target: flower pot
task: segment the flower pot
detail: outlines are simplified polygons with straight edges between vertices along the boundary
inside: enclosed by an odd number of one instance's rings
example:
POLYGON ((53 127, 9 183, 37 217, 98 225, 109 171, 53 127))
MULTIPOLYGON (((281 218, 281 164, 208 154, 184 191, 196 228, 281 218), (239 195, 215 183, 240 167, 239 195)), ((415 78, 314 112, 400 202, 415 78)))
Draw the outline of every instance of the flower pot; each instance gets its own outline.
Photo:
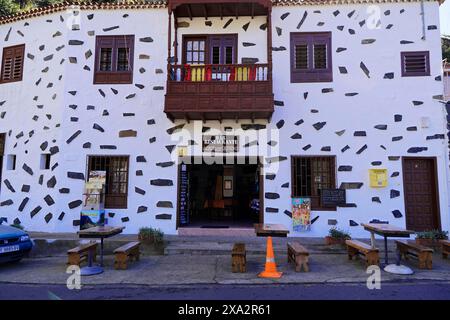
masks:
POLYGON ((139 241, 144 244, 153 244, 154 242, 154 237, 150 237, 144 236, 139 235, 138 238, 139 241))
POLYGON ((326 236, 325 239, 326 245, 344 245, 345 243, 345 239, 338 238, 334 238, 329 236, 326 236))
POLYGON ((416 244, 421 245, 427 247, 434 247, 435 243, 434 239, 426 238, 416 238, 415 241, 416 244))

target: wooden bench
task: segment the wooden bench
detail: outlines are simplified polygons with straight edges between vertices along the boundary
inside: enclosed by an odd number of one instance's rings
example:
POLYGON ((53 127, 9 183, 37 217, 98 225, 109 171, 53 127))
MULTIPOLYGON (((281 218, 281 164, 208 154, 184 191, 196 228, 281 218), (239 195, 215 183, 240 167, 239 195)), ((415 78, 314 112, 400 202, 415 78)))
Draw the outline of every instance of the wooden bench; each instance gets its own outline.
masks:
POLYGON ((246 251, 245 244, 243 243, 235 243, 232 250, 232 272, 235 273, 245 273, 246 271, 246 251))
POLYGON ((89 254, 89 252, 92 256, 93 261, 96 261, 97 242, 91 242, 89 243, 80 245, 67 251, 68 257, 67 265, 76 265, 80 266, 82 262, 88 262, 88 258, 89 254))
POLYGON ((440 240, 441 247, 442 251, 442 257, 443 259, 447 259, 449 254, 450 254, 450 241, 448 240, 440 240))
POLYGON ((397 248, 399 252, 401 257, 405 258, 406 261, 409 255, 418 258, 419 264, 419 269, 432 269, 432 259, 433 249, 422 246, 417 244, 413 242, 404 241, 400 240, 396 240, 397 248))
POLYGON ((366 265, 367 267, 373 265, 379 265, 379 250, 376 248, 374 248, 370 245, 357 240, 346 240, 345 242, 347 246, 349 260, 352 260, 355 255, 356 257, 359 253, 365 257, 366 265))
POLYGON ((140 243, 138 242, 130 242, 114 250, 115 260, 114 265, 115 269, 119 269, 126 270, 128 266, 127 263, 132 261, 133 259, 138 262, 140 257, 140 253, 139 249, 140 243))
POLYGON ((307 249, 299 243, 297 242, 291 242, 287 243, 287 251, 288 263, 290 262, 294 262, 295 264, 295 272, 299 272, 303 269, 304 272, 309 272, 309 253, 307 249))

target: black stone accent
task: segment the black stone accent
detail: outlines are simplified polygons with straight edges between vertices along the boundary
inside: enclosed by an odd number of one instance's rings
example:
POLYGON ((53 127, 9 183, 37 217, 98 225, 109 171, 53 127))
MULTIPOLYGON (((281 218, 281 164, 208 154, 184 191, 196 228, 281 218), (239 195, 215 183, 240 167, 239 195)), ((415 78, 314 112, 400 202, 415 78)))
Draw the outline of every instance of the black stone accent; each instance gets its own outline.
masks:
POLYGON ((70 138, 66 140, 66 143, 69 144, 77 137, 79 136, 77 135, 80 135, 82 131, 81 130, 77 130, 70 138))
POLYGON ((5 186, 13 193, 15 193, 15 190, 7 178, 6 180, 5 178, 4 182, 5 186))
POLYGON ((276 125, 277 128, 280 129, 284 126, 285 122, 284 120, 281 120, 277 122, 276 125))
POLYGON ((361 182, 342 182, 339 188, 340 189, 347 189, 345 190, 354 189, 360 189, 363 185, 363 183, 361 182))
POLYGON ((84 43, 84 41, 78 40, 69 40, 68 44, 71 45, 83 45, 84 43))
POLYGON ((47 182, 47 187, 50 188, 54 188, 57 182, 57 181, 55 177, 56 176, 52 176, 47 182))
POLYGON ((296 127, 297 126, 300 125, 304 123, 304 121, 305 120, 301 119, 295 122, 296 127))
POLYGON ((360 225, 353 220, 349 220, 349 225, 352 227, 358 226, 360 225))
POLYGON ((173 205, 171 201, 158 201, 156 205, 156 207, 161 208, 173 208, 173 205))
POLYGON ((390 198, 392 199, 400 196, 400 191, 392 189, 390 191, 390 198))
POLYGON ((80 220, 73 220, 73 222, 72 222, 74 227, 80 226, 80 220))
POLYGON ((372 202, 382 203, 381 202, 381 201, 379 197, 372 197, 372 202))
POLYGON ((415 126, 409 126, 411 127, 407 127, 406 130, 409 131, 417 131, 417 127, 415 126))
POLYGON ((300 29, 307 17, 308 13, 306 10, 305 11, 298 25, 297 24, 297 29, 300 29))
POLYGON ((140 38, 139 41, 142 42, 149 43, 153 42, 152 36, 151 38, 150 36, 148 37, 140 38))
POLYGON ((317 130, 319 130, 323 128, 326 124, 326 122, 318 122, 314 124, 313 123, 313 127, 317 130))
POLYGON ((279 209, 277 208, 270 207, 266 207, 265 210, 266 213, 278 213, 279 211, 279 209))
POLYGON ((103 133, 105 131, 101 126, 96 123, 93 124, 93 129, 97 130, 103 133))
POLYGON ((337 220, 335 219, 328 219, 328 225, 332 225, 333 226, 338 224, 337 220))
POLYGON ((143 171, 141 170, 136 170, 136 176, 143 176, 143 171))
POLYGON ((225 24, 223 27, 223 29, 225 29, 232 23, 233 19, 231 17, 225 24))
POLYGON ((444 139, 445 139, 445 134, 434 134, 436 135, 428 136, 427 135, 426 140, 444 139))
POLYGON ((64 194, 68 194, 70 193, 70 189, 68 188, 60 188, 59 191, 59 193, 64 194))
POLYGON ((401 218, 403 217, 402 213, 398 210, 393 210, 392 213, 395 218, 401 218))
POLYGON ((393 72, 389 72, 391 73, 386 73, 383 78, 386 79, 394 79, 394 77, 395 77, 393 72))
POLYGON ((311 220, 311 226, 313 224, 318 220, 320 216, 317 216, 311 220))
POLYGON ((73 201, 69 203, 68 202, 68 206, 71 210, 72 209, 79 207, 82 203, 82 200, 75 200, 73 201))
POLYGON ((387 130, 387 125, 385 124, 378 124, 380 125, 375 125, 374 128, 380 130, 387 130))
POLYGON ((156 166, 163 167, 161 168, 169 167, 173 166, 175 163, 174 161, 170 161, 168 162, 164 162, 156 163, 156 166))
POLYGON ((323 146, 321 149, 321 151, 326 152, 330 152, 331 151, 331 147, 329 146, 323 146))
POLYGON ((413 105, 416 106, 422 105, 424 103, 421 101, 412 101, 413 105))
POLYGON ((412 147, 407 150, 408 153, 419 153, 425 151, 429 150, 428 149, 427 147, 412 147))
POLYGON ((119 26, 111 26, 113 27, 103 28, 103 31, 106 32, 114 30, 119 28, 119 26))
POLYGON ((397 171, 396 171, 392 173, 391 176, 392 177, 398 177, 399 176, 399 172, 397 171))
POLYGON ((402 140, 404 138, 401 136, 394 136, 396 137, 392 137, 392 141, 394 142, 402 140))
POLYGON ((285 156, 274 156, 276 157, 272 157, 266 158, 266 162, 269 164, 276 162, 279 162, 287 160, 287 157, 285 156))
POLYGON ((281 188, 289 188, 289 182, 287 182, 283 184, 282 183, 281 188))
POLYGON ((348 165, 342 165, 338 167, 338 171, 341 172, 351 172, 352 170, 352 166, 348 165))
POLYGON ((372 164, 370 165, 375 166, 379 166, 383 163, 380 161, 374 161, 370 163, 372 164))
POLYGON ((347 145, 341 149, 342 154, 343 153, 351 148, 350 147, 350 146, 347 145))
POLYGON ((40 206, 38 206, 34 208, 30 213, 30 217, 33 218, 38 212, 39 214, 39 211, 43 208, 40 206))
POLYGON ((32 176, 33 175, 33 171, 29 166, 24 163, 22 167, 22 169, 30 175, 32 176))
POLYGON ((22 185, 22 187, 21 192, 25 192, 26 193, 30 191, 30 185, 24 185, 26 184, 22 185))
POLYGON ((85 178, 85 177, 83 173, 77 172, 67 172, 67 177, 73 179, 83 180, 84 182, 85 178))
POLYGON ((64 219, 65 213, 66 212, 61 212, 59 216, 58 215, 58 220, 61 221, 64 219))
POLYGON ((282 20, 283 20, 287 18, 289 16, 290 12, 287 12, 283 14, 280 16, 281 21, 282 20))
POLYGON ((355 131, 354 134, 355 138, 356 136, 363 137, 361 136, 366 136, 366 131, 355 131))
POLYGON ((146 193, 146 191, 137 187, 135 187, 135 192, 141 195, 145 195, 146 193))
POLYGON ((100 145, 100 149, 104 149, 113 150, 117 149, 117 146, 113 145, 100 145))
POLYGON ((173 181, 169 179, 154 179, 150 181, 150 184, 154 186, 173 186, 173 181))
POLYGON ((9 206, 13 204, 14 202, 10 199, 0 202, 0 207, 3 206, 9 206))
POLYGON ((320 91, 323 93, 330 93, 334 92, 334 89, 332 88, 324 88, 320 91))
POLYGON ((184 124, 181 124, 170 128, 165 131, 170 135, 181 130, 184 126, 184 124))
POLYGON ((137 213, 140 213, 147 212, 148 208, 145 206, 139 206, 137 210, 137 213))
POLYGON ((145 157, 142 155, 136 157, 136 162, 141 163, 145 163, 147 162, 145 157))
POLYGON ((370 72, 366 65, 362 62, 360 63, 360 67, 367 77, 370 78, 370 72))
POLYGON ((302 139, 302 135, 298 133, 293 134, 290 138, 293 139, 302 139))
POLYGON ((305 146, 301 149, 305 151, 311 148, 311 144, 309 144, 305 146))
POLYGON ((50 223, 49 222, 52 218, 53 217, 52 213, 48 213, 44 218, 44 221, 45 219, 46 223, 50 223))
POLYGON ((398 161, 400 158, 400 156, 388 156, 388 160, 391 161, 398 161))
POLYGON ((171 214, 157 214, 155 217, 155 219, 162 220, 171 220, 172 216, 171 214))
POLYGON ((266 192, 265 194, 265 198, 268 199, 276 199, 280 198, 280 195, 278 193, 266 192))
POLYGON ((258 130, 265 129, 266 127, 266 125, 260 124, 242 124, 241 127, 244 131, 249 130, 258 130))
POLYGON ((59 148, 56 146, 54 146, 49 149, 51 155, 53 155, 59 152, 59 148))
POLYGON ((265 177, 267 180, 275 180, 276 176, 276 174, 266 174, 265 177))
POLYGON ((169 153, 173 153, 172 152, 176 146, 177 145, 167 145, 165 146, 169 153))
POLYGON ((289 217, 292 218, 292 212, 291 212, 288 210, 284 210, 284 212, 283 213, 289 217))
POLYGON ((85 149, 90 149, 91 147, 91 143, 89 142, 85 142, 87 143, 84 143, 82 147, 85 149))
POLYGON ((18 209, 16 209, 20 211, 18 212, 22 212, 25 207, 30 199, 31 198, 25 197, 20 204, 18 209))

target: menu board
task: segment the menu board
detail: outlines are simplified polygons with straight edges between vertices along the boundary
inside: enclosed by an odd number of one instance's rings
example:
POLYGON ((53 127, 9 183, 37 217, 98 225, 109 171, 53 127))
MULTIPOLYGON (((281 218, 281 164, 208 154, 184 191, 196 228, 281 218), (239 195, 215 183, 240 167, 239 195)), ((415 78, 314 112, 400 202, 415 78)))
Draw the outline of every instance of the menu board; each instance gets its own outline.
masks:
POLYGON ((344 189, 322 189, 321 192, 321 202, 323 206, 331 206, 329 207, 335 206, 342 205, 346 203, 346 190, 344 189))
POLYGON ((179 209, 180 225, 185 225, 189 223, 189 190, 188 177, 187 166, 184 164, 181 165, 180 180, 180 190, 179 209))

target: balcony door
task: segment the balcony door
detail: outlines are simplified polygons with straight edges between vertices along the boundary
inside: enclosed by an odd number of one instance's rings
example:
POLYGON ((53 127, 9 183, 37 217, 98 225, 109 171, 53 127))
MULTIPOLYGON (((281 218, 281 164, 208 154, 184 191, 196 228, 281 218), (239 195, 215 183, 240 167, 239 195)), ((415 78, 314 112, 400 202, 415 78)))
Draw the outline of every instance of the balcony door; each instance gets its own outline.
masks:
POLYGON ((237 34, 228 34, 226 35, 216 35, 194 36, 184 36, 183 41, 183 64, 199 65, 210 64, 235 64, 237 61, 237 34))

